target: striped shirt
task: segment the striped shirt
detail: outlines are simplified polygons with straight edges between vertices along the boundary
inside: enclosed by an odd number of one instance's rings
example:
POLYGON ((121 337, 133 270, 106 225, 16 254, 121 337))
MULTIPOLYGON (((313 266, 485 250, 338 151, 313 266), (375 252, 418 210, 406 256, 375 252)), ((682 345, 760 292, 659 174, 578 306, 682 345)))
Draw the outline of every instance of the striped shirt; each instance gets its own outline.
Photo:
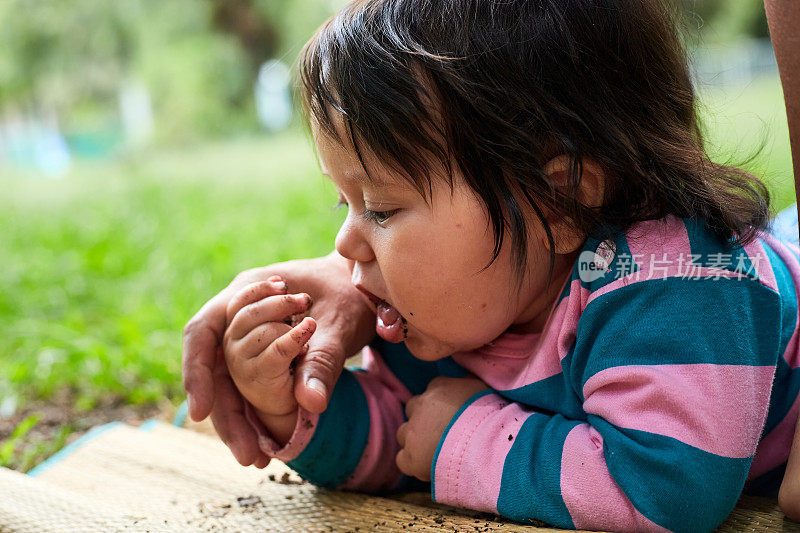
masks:
POLYGON ((495 513, 517 521, 542 520, 560 528, 681 531, 713 530, 731 511, 742 492, 775 496, 784 472, 798 415, 800 387, 797 286, 800 281, 800 249, 765 233, 739 249, 713 236, 701 221, 671 217, 638 223, 612 240, 587 240, 541 334, 506 334, 475 351, 461 352, 435 362, 418 361, 401 345, 377 340, 364 350, 363 369, 347 368, 337 383, 327 410, 319 416, 301 409, 294 435, 282 449, 277 445, 250 411, 247 417, 258 432, 263 451, 284 461, 310 482, 327 487, 379 493, 419 483, 402 475, 395 465, 397 428, 404 422, 404 403, 413 395, 421 394, 433 377, 475 375, 491 387, 471 397, 452 418, 439 443, 433 463, 430 490, 435 502, 495 513))

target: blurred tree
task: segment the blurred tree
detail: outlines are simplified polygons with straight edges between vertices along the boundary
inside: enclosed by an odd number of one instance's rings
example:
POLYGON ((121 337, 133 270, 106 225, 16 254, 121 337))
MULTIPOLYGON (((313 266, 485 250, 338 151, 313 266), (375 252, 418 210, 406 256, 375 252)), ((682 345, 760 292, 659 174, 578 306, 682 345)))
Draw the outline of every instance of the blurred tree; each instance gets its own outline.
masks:
POLYGON ((270 59, 279 58, 285 61, 292 62, 303 45, 311 36, 324 19, 346 4, 348 0, 218 0, 213 3, 213 14, 214 25, 217 29, 234 34, 250 57, 251 67, 255 73, 262 63, 270 59))
POLYGON ((131 80, 143 80, 151 95, 155 113, 156 131, 161 140, 179 140, 256 126, 252 90, 259 65, 265 60, 278 56, 291 63, 303 42, 332 10, 337 0, 174 0, 126 0, 118 3, 104 0, 79 0, 74 2, 5 0, 0 2, 0 111, 14 109, 27 113, 43 109, 56 114, 65 130, 93 129, 115 118, 121 86, 131 80))
POLYGON ((157 133, 162 140, 189 140, 209 135, 216 135, 255 126, 251 92, 253 77, 249 67, 247 56, 233 34, 216 32, 212 26, 212 2, 199 2, 195 0, 171 0, 167 2, 156 0, 138 0, 137 4, 145 16, 144 23, 137 25, 137 53, 132 68, 132 74, 142 79, 150 90, 156 117, 157 133))
MULTIPOLYGON (((292 64, 302 46, 326 17, 345 4, 348 0, 76 0, 68 3, 55 0, 0 0, 0 115, 11 107, 27 112, 41 108, 55 113, 66 130, 92 128, 116 115, 120 88, 130 80, 140 80, 148 87, 154 107, 156 134, 163 140, 185 139, 256 127, 252 90, 260 64, 273 57, 292 64)), ((701 41, 724 41, 737 35, 766 36, 766 24, 760 1, 676 0, 675 4, 687 17, 688 25, 705 32, 701 41)))
POLYGON ((215 27, 223 31, 235 34, 250 58, 251 70, 255 71, 263 62, 273 57, 278 47, 278 37, 273 20, 254 5, 252 0, 228 0, 213 3, 213 19, 215 27))
POLYGON ((726 42, 744 36, 758 38, 765 38, 769 36, 766 16, 762 2, 751 0, 738 1, 724 0, 680 0, 681 7, 688 17, 695 21, 694 25, 699 26, 704 42, 726 42))
POLYGON ((131 24, 125 18, 126 3, 91 0, 70 4, 51 2, 26 2, 22 0, 6 0, 0 4, 0 24, 4 28, 0 35, 0 104, 15 103, 34 103, 58 108, 70 105, 85 96, 92 96, 114 91, 130 60, 135 46, 131 24))

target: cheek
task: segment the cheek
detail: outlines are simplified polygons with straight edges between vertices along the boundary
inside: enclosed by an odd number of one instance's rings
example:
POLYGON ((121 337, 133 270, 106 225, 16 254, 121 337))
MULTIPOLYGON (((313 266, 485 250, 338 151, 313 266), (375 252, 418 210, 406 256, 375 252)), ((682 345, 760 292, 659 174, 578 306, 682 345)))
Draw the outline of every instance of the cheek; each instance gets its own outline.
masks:
POLYGON ((408 322, 410 341, 415 335, 436 353, 444 347, 467 349, 478 347, 494 339, 511 324, 511 277, 508 244, 504 244, 500 255, 492 265, 484 269, 491 259, 494 246, 493 234, 483 207, 462 183, 457 185, 452 195, 447 185, 436 186, 430 210, 420 209, 393 232, 376 253, 389 298, 408 322))
POLYGON ((468 239, 461 235, 440 235, 427 239, 418 239, 395 243, 396 249, 390 256, 403 259, 391 261, 382 268, 383 277, 394 304, 408 321, 410 341, 418 333, 423 339, 427 338, 432 344, 441 343, 464 349, 475 348, 495 339, 509 324, 509 292, 510 281, 503 271, 501 258, 483 272, 479 272, 491 258, 492 243, 481 239, 468 239))

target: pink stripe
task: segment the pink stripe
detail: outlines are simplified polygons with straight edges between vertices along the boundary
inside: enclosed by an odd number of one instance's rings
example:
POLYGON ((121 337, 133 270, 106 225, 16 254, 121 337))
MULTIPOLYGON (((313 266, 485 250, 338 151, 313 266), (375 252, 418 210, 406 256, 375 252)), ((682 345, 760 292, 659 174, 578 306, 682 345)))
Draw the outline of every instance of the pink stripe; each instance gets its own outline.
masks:
POLYGON ((786 461, 788 458, 798 420, 798 413, 800 413, 800 395, 795 401, 785 418, 766 436, 760 441, 747 479, 758 477, 786 461))
POLYGON ((384 489, 390 489, 397 485, 402 475, 395 463, 395 458, 400 449, 396 439, 397 430, 404 420, 403 407, 395 396, 374 376, 359 372, 354 372, 355 377, 364 391, 369 409, 370 427, 366 448, 355 470, 340 488, 372 492, 384 489))
POLYGON ((727 457, 746 458, 754 455, 766 417, 775 367, 702 364, 634 365, 614 367, 599 372, 584 383, 584 411, 600 416, 616 426, 668 436, 705 451, 727 457))
POLYGON ((676 264, 657 271, 643 270, 632 273, 618 279, 596 290, 590 294, 588 300, 590 302, 605 294, 622 287, 645 281, 652 279, 659 279, 672 277, 690 279, 742 279, 747 277, 746 274, 721 269, 706 267, 691 267, 690 278, 688 274, 687 266, 676 264))
MULTIPOLYGON (((781 241, 770 234, 759 234, 762 239, 781 259, 785 264, 789 271, 795 286, 797 298, 800 298, 800 287, 798 287, 798 280, 800 280, 800 263, 790 247, 796 249, 794 246, 781 241)), ((787 346, 783 356, 790 368, 794 369, 800 366, 800 349, 798 345, 798 323, 796 320, 793 333, 787 346)))
POLYGON ((518 434, 520 428, 531 413, 516 402, 509 403, 497 394, 487 394, 474 402, 465 409, 447 433, 439 453, 434 472, 434 500, 439 503, 489 512, 497 514, 497 503, 505 460, 518 434))
POLYGON ((273 457, 285 462, 289 461, 300 455, 312 437, 318 421, 319 415, 305 410, 301 405, 299 408, 297 422, 291 437, 282 448, 271 436, 265 426, 257 416, 251 404, 244 400, 244 414, 247 421, 256 432, 261 450, 269 457, 273 457))
MULTIPOLYGON (((592 299, 620 287, 642 281, 672 277, 691 279, 709 278, 713 279, 728 278, 742 278, 746 276, 728 271, 732 258, 721 252, 719 265, 703 266, 695 264, 692 260, 691 245, 684 222, 678 218, 670 215, 662 219, 642 222, 634 226, 626 236, 632 258, 638 266, 640 270, 628 274, 592 294, 592 299)), ((754 254, 758 249, 750 247, 754 254)))
POLYGON ((794 369, 800 366, 800 351, 798 348, 798 326, 796 323, 793 333, 785 350, 783 356, 790 368, 794 369))
POLYGON ((768 244, 772 249, 776 251, 781 258, 785 261, 787 261, 783 253, 778 253, 778 247, 786 247, 793 256, 794 254, 794 262, 797 263, 800 252, 800 248, 792 242, 781 240, 771 233, 767 232, 759 232, 758 236, 768 244))
POLYGON ((778 292, 777 282, 773 270, 766 253, 759 239, 755 239, 743 247, 750 260, 756 275, 760 282, 774 291, 778 292))
POLYGON ((649 272, 651 267, 658 268, 662 260, 667 261, 672 264, 677 264, 682 256, 686 262, 691 252, 690 243, 684 222, 671 214, 661 219, 641 222, 633 226, 626 234, 626 238, 631 255, 642 270, 649 272), (650 259, 652 256, 657 263, 653 264, 650 259))
POLYGON ((590 291, 582 286, 580 280, 574 280, 572 283, 569 296, 566 298, 567 302, 567 308, 564 313, 562 320, 558 327, 559 332, 557 341, 558 345, 558 353, 560 361, 564 359, 575 342, 577 329, 579 319, 589 300, 590 296, 590 291))
POLYGON ((561 492, 564 502, 577 529, 627 531, 652 531, 663 532, 668 531, 645 517, 637 511, 608 472, 603 450, 603 440, 599 432, 588 424, 583 423, 574 427, 566 437, 562 453, 561 472, 561 492))

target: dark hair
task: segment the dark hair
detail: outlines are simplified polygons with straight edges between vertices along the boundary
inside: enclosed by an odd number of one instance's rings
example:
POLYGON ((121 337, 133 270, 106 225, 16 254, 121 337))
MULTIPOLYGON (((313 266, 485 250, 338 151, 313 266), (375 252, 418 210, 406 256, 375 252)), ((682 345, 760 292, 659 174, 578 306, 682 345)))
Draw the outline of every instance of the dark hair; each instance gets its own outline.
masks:
POLYGON ((543 214, 548 211, 569 219, 582 234, 604 239, 638 221, 662 218, 667 215, 702 218, 716 235, 736 246, 749 242, 769 221, 769 190, 749 172, 710 161, 704 149, 687 55, 677 30, 675 16, 658 0, 356 0, 326 22, 301 51, 299 67, 303 108, 330 136, 354 146, 363 166, 362 143, 388 167, 400 173, 427 199, 432 181, 421 154, 439 160, 450 173, 454 163, 485 206, 494 231, 494 255, 488 266, 498 257, 506 229, 510 230, 515 270, 520 276, 526 266, 527 229, 520 201, 529 203, 544 227, 553 250, 553 236, 543 214), (602 206, 590 208, 577 201, 584 157, 597 161, 607 175, 602 206), (556 189, 542 167, 551 157, 564 153, 574 162, 566 190, 556 189), (338 138, 330 113, 342 114, 348 139, 338 138))

